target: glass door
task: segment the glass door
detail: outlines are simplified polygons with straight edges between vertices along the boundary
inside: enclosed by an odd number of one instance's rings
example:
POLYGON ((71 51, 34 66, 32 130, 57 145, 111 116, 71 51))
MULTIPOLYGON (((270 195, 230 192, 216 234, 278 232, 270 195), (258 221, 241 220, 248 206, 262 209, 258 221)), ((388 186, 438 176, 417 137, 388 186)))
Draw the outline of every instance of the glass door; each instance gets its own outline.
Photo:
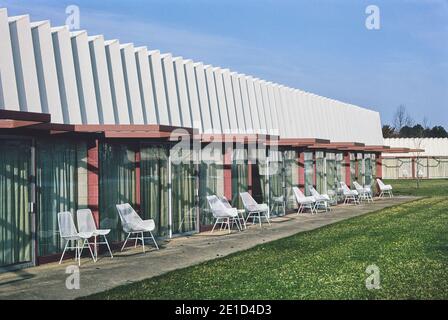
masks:
POLYGON ((197 205, 196 201, 197 189, 196 185, 197 177, 196 167, 193 161, 193 151, 184 149, 178 150, 174 147, 171 151, 171 163, 170 167, 171 173, 171 234, 193 233, 197 231, 198 227, 197 205))
POLYGON ((202 149, 201 162, 199 166, 199 198, 200 220, 200 226, 204 228, 208 226, 212 226, 215 220, 209 207, 207 196, 213 195, 222 196, 224 195, 224 173, 223 158, 221 146, 214 146, 211 143, 202 149))
POLYGON ((0 141, 0 267, 7 267, 33 263, 33 244, 32 235, 33 217, 30 204, 32 200, 30 188, 31 186, 30 179, 31 175, 32 155, 31 140, 13 140, 9 139, 0 141))

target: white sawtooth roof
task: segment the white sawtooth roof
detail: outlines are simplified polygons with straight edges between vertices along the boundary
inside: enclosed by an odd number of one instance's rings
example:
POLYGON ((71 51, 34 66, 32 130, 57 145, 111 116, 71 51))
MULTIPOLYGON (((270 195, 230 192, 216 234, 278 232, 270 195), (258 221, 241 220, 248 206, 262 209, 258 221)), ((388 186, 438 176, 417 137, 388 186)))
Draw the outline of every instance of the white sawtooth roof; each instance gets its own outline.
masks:
POLYGON ((86 31, 70 32, 65 26, 52 28, 49 21, 31 22, 28 15, 8 17, 6 9, 0 7, 0 72, 0 109, 50 113, 53 122, 68 124, 156 124, 197 128, 201 133, 253 133, 278 135, 282 138, 314 138, 329 139, 335 142, 360 142, 370 145, 383 145, 380 116, 378 112, 236 72, 231 70, 160 52, 150 47, 136 47, 131 43, 122 44, 117 40, 107 40, 101 35, 89 36, 86 31))

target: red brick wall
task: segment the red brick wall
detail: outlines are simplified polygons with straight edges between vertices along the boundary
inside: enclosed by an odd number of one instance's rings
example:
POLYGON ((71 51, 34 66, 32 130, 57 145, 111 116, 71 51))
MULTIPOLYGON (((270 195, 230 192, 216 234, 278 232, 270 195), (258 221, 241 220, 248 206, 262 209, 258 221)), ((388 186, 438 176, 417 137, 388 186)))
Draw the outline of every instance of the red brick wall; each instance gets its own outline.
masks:
POLYGON ((99 227, 99 141, 96 139, 88 143, 87 157, 88 183, 88 207, 92 212, 96 222, 99 227))
POLYGON ((345 168, 345 181, 348 186, 352 185, 351 184, 351 180, 350 163, 350 156, 349 152, 344 152, 344 159, 343 164, 345 168))
POLYGON ((224 196, 230 201, 232 198, 232 176, 231 172, 232 158, 232 148, 233 147, 229 146, 224 147, 226 148, 224 152, 224 196))

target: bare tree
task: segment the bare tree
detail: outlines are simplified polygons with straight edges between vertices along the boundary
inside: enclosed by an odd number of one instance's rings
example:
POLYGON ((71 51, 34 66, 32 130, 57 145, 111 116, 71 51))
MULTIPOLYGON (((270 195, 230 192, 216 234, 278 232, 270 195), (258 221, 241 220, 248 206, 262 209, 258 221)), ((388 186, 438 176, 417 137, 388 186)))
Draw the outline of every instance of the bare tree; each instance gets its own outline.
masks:
POLYGON ((422 121, 422 127, 425 129, 430 129, 430 122, 429 120, 425 115, 422 121))
POLYGON ((410 128, 413 124, 413 121, 411 117, 407 111, 405 105, 401 104, 403 105, 398 106, 396 111, 393 117, 393 124, 396 132, 400 133, 398 132, 405 126, 409 126, 410 128))

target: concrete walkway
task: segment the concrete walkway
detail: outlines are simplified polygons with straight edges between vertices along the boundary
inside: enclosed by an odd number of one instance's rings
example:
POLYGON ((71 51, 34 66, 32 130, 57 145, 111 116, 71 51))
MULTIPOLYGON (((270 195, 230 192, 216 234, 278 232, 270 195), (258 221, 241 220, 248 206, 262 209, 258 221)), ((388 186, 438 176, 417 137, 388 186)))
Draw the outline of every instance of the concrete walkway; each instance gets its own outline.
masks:
POLYGON ((224 232, 216 232, 212 234, 208 232, 185 237, 179 237, 163 243, 160 251, 152 250, 142 254, 141 247, 128 249, 121 253, 115 253, 113 260, 103 255, 96 264, 86 258, 82 260, 80 271, 80 290, 68 290, 65 285, 67 277, 71 275, 65 273, 67 266, 75 265, 74 260, 69 260, 60 265, 54 263, 32 268, 0 274, 0 299, 71 299, 103 291, 121 285, 153 277, 169 271, 190 266, 205 261, 220 257, 264 243, 286 237, 297 233, 314 229, 343 220, 416 199, 415 197, 396 197, 392 199, 383 199, 377 200, 372 204, 363 204, 359 206, 348 206, 340 205, 336 207, 329 213, 320 213, 316 215, 304 214, 299 215, 291 214, 284 217, 274 218, 271 226, 264 225, 262 230, 258 225, 251 226, 243 232, 234 231, 229 235, 224 232))

